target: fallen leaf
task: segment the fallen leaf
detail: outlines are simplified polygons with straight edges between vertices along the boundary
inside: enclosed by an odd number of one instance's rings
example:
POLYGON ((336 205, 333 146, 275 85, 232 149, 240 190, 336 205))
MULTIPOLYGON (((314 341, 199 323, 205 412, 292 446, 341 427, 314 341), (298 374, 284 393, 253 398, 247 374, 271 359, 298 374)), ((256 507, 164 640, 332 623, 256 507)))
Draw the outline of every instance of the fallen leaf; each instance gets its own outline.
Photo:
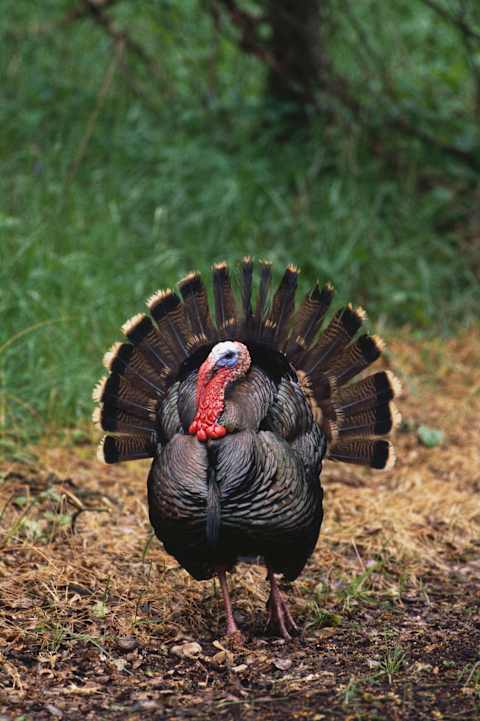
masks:
POLYGON ((199 643, 195 642, 190 642, 182 644, 175 645, 170 648, 170 652, 171 654, 181 658, 193 658, 197 656, 202 653, 202 648, 199 643))
POLYGON ((48 712, 53 716, 57 718, 63 718, 63 712, 55 706, 51 704, 46 704, 45 707, 48 712))
POLYGON ((117 645, 120 650, 125 651, 131 651, 135 649, 138 645, 137 639, 133 636, 122 636, 117 639, 117 645))
POLYGON ((241 673, 248 669, 248 668, 247 664, 243 663, 245 664, 239 664, 238 666, 234 666, 231 670, 235 673, 241 673))
POLYGON ((292 665, 292 660, 288 658, 277 658, 272 660, 272 662, 275 667, 280 670, 285 671, 289 669, 292 665))
POLYGON ((128 663, 126 659, 124 658, 120 658, 118 659, 114 659, 112 662, 116 669, 120 672, 124 670, 128 663))

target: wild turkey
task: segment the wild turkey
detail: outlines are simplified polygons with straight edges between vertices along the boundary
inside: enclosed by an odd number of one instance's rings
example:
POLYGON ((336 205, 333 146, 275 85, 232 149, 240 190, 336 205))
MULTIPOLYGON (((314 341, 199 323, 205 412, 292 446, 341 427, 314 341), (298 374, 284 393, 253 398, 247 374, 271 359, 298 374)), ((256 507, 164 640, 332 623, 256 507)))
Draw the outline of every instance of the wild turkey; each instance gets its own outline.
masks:
POLYGON ((280 593, 274 573, 294 581, 315 548, 322 520, 322 491, 319 479, 323 458, 385 470, 394 464, 394 449, 387 440, 375 438, 390 433, 399 416, 391 402, 400 386, 390 371, 380 371, 350 383, 381 355, 383 345, 379 337, 359 333, 365 312, 350 305, 337 311, 320 334, 334 292, 332 285, 315 286, 295 311, 298 270, 289 265, 270 303, 271 265, 262 261, 256 302, 251 301, 254 281, 252 260, 246 257, 241 264, 241 310, 234 293, 226 262, 213 267, 214 323, 210 313, 206 288, 199 273, 191 273, 178 283, 181 297, 171 290, 159 291, 146 302, 151 315, 137 314, 122 326, 127 342, 115 344, 103 360, 109 372, 95 387, 94 398, 99 404, 93 417, 107 434, 99 446, 99 457, 106 463, 153 458, 148 480, 149 515, 153 528, 166 549, 196 580, 219 577, 225 605, 228 635, 237 632, 225 576, 241 557, 263 557, 271 586, 268 608, 270 622, 287 640, 296 626, 280 593))

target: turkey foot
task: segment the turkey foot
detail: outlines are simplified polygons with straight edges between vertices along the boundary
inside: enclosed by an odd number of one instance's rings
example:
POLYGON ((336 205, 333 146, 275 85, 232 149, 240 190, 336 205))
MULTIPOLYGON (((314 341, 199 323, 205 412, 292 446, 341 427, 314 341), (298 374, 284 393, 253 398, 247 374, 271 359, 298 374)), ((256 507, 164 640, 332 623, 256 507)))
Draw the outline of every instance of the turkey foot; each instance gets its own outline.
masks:
POLYGON ((235 635, 240 641, 242 635, 235 621, 226 578, 226 574, 224 570, 219 570, 217 574, 220 582, 223 598, 226 613, 227 625, 226 635, 231 636, 235 635))
POLYGON ((285 640, 291 640, 291 633, 297 632, 298 628, 288 608, 287 604, 280 591, 272 569, 269 566, 267 577, 271 585, 271 592, 267 603, 268 617, 267 626, 271 626, 276 629, 285 640))

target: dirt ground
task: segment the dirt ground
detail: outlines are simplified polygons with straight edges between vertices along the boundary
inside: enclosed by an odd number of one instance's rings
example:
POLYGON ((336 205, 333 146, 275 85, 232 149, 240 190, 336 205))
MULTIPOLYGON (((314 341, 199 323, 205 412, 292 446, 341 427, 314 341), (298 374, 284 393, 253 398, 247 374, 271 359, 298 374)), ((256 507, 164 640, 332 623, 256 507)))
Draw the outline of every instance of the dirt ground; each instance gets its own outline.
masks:
POLYGON ((416 343, 405 339, 391 341, 387 361, 403 380, 405 392, 399 404, 404 420, 395 440, 399 457, 395 469, 383 474, 327 463, 323 475, 326 515, 318 547, 300 580, 285 590, 302 632, 291 644, 270 636, 265 629, 267 586, 262 567, 241 565, 230 579, 237 620, 246 640, 233 643, 223 637, 224 612, 218 587, 212 582, 196 583, 151 539, 145 503, 146 464, 140 462, 105 468, 96 462, 94 446, 79 432, 63 445, 45 444, 0 465, 0 595, 0 721, 46 721, 50 719, 208 719, 420 719, 471 720, 480 717, 480 372, 480 333, 473 329, 454 340, 416 343), (433 434, 418 427, 443 430, 443 441, 427 448, 433 434))

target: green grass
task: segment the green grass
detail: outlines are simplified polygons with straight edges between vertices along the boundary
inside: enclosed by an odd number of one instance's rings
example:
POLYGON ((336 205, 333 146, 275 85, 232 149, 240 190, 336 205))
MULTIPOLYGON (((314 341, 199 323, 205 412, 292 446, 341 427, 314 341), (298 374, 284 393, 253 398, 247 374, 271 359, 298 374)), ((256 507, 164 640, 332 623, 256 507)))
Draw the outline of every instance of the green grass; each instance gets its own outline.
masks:
MULTIPOLYGON (((407 324, 424 332, 448 332, 475 316, 479 298, 478 286, 459 234, 438 230, 438 222, 467 181, 450 168, 448 180, 439 183, 440 168, 412 142, 407 152, 392 141, 392 152, 401 152, 401 163, 392 166, 390 155, 373 154, 366 138, 346 121, 328 129, 320 123, 309 139, 280 145, 263 123, 261 89, 265 70, 223 38, 216 41, 208 17, 193 0, 180 6, 167 2, 161 11, 149 2, 140 14, 125 2, 116 16, 158 61, 160 80, 152 79, 130 57, 131 71, 140 84, 145 97, 134 96, 120 67, 104 100, 97 96, 113 53, 108 39, 87 20, 47 35, 26 31, 60 17, 72 5, 50 1, 39 6, 9 0, 5 5, 0 56, 5 78, 1 105, 0 243, 3 255, 0 270, 0 421, 4 447, 61 425, 73 426, 89 416, 91 387, 101 372, 101 356, 118 336, 121 322, 142 309, 144 299, 156 288, 170 286, 193 267, 205 271, 213 261, 225 258, 234 261, 246 253, 272 259, 278 268, 292 260, 302 267, 304 287, 317 279, 334 281, 342 298, 366 305, 372 319, 391 326, 407 324), (93 131, 84 152, 80 152, 91 122, 93 131), (418 190, 423 176, 429 176, 428 189, 418 190)), ((407 55, 427 30, 419 23, 417 39, 404 34, 400 51, 407 55)), ((411 13, 405 13, 404 27, 411 30, 411 13)), ((452 38, 440 42, 451 52, 452 38)))
POLYGON ((406 654, 398 644, 392 647, 387 643, 384 657, 380 665, 380 669, 379 673, 383 674, 387 677, 389 685, 392 685, 394 677, 404 668, 406 661, 406 654))

